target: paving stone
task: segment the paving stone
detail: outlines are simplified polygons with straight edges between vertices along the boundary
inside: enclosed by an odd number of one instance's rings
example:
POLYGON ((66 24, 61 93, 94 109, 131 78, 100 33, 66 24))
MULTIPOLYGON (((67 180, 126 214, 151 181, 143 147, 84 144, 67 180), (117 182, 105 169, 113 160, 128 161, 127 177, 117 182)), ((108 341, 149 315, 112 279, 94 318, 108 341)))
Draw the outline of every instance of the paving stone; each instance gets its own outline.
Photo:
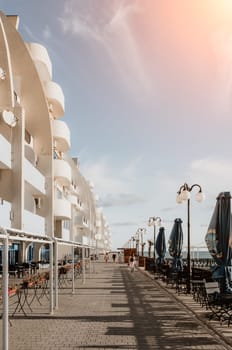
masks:
MULTIPOLYGON (((97 262, 91 276, 87 274, 85 284, 77 280, 74 295, 71 288, 61 289, 59 296, 59 309, 55 311, 53 315, 32 313, 26 317, 16 317, 12 319, 12 326, 9 330, 9 350, 75 350, 118 349, 131 350, 174 349, 178 350, 201 349, 219 350, 231 349, 232 332, 231 328, 214 321, 209 323, 203 310, 198 304, 194 302, 191 296, 177 295, 174 290, 165 288, 161 281, 156 281, 153 276, 143 271, 130 272, 126 265, 97 262)), ((0 327, 0 339, 2 339, 2 327, 0 327)))

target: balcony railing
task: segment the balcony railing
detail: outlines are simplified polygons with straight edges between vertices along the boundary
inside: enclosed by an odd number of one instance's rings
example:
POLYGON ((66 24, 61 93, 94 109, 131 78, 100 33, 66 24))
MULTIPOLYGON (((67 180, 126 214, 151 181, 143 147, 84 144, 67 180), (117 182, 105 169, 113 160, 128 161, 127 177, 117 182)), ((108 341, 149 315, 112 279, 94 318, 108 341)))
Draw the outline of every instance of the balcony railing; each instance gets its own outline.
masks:
POLYGON ((28 43, 27 46, 30 52, 32 58, 35 63, 37 70, 42 81, 46 81, 51 80, 52 76, 52 65, 47 51, 46 48, 41 45, 37 43, 28 43))
POLYGON ((61 159, 54 159, 54 174, 55 180, 64 186, 69 186, 71 183, 72 176, 71 169, 69 165, 65 160, 61 159))
POLYGON ((62 121, 58 120, 53 120, 53 133, 54 141, 57 150, 63 152, 67 152, 70 148, 70 131, 66 123, 62 121))
POLYGON ((24 159, 24 167, 25 181, 26 181, 32 186, 33 186, 37 194, 45 194, 45 177, 41 174, 37 168, 32 165, 27 159, 24 159))
POLYGON ((54 203, 54 215, 56 219, 67 220, 71 220, 71 204, 67 199, 63 198, 61 199, 55 198, 54 203))
POLYGON ((35 214, 26 210, 24 210, 24 229, 25 231, 43 236, 45 235, 45 218, 35 214))
POLYGON ((53 114, 56 118, 59 117, 63 116, 64 112, 64 97, 63 92, 60 86, 54 82, 50 81, 48 81, 44 83, 44 86, 45 94, 48 100, 48 102, 52 107, 52 112, 53 114))

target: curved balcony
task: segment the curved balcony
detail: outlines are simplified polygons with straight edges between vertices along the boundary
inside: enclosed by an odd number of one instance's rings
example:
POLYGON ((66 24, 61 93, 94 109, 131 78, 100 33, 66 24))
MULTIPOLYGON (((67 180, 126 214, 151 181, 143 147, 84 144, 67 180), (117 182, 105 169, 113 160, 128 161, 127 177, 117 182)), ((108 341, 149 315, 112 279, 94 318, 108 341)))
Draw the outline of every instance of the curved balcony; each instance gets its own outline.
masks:
POLYGON ((53 120, 53 131, 54 143, 56 146, 57 150, 58 150, 62 152, 67 152, 70 148, 71 143, 70 142, 70 131, 66 123, 62 121, 58 120, 53 120))
POLYGON ((72 177, 72 174, 71 169, 68 163, 65 161, 61 159, 54 159, 54 177, 57 182, 63 186, 70 186, 72 177))
POLYGON ((96 228, 100 228, 102 225, 100 220, 96 220, 96 228))
POLYGON ((63 220, 71 220, 71 204, 67 199, 63 198, 61 199, 55 198, 54 203, 54 216, 56 219, 63 220))
POLYGON ((52 81, 46 81, 48 82, 44 82, 44 86, 45 94, 48 100, 48 104, 52 106, 52 113, 55 117, 59 117, 63 116, 64 112, 64 97, 63 92, 60 86, 56 83, 52 81))
POLYGON ((86 228, 88 227, 88 223, 84 216, 80 214, 75 216, 75 220, 74 222, 77 227, 82 228, 86 228))
POLYGON ((39 44, 35 43, 28 43, 27 46, 30 52, 32 58, 35 64, 40 77, 42 81, 46 81, 51 80, 52 76, 52 65, 47 51, 46 48, 39 44))

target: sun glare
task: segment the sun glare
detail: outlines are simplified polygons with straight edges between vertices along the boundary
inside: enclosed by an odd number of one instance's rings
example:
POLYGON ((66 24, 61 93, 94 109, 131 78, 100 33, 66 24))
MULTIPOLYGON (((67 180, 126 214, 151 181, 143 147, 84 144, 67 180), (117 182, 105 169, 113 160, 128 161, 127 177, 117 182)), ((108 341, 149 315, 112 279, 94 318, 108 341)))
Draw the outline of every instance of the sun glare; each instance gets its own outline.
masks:
POLYGON ((232 0, 216 0, 213 2, 214 8, 214 9, 216 12, 220 12, 226 14, 228 14, 229 15, 232 10, 232 0))

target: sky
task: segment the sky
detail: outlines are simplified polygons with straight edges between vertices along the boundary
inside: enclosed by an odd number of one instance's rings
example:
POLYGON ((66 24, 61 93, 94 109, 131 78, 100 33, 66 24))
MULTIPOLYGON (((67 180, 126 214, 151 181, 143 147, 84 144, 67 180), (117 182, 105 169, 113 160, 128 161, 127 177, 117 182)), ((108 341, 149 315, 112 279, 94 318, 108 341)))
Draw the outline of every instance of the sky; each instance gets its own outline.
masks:
POLYGON ((145 241, 153 237, 153 228, 146 225, 150 216, 161 217, 167 242, 175 219, 180 217, 183 222, 184 242, 186 246, 187 216, 187 204, 176 204, 176 193, 185 182, 189 185, 199 184, 206 196, 205 202, 195 202, 196 186, 191 193, 190 223, 191 227, 191 246, 205 246, 205 236, 219 193, 232 189, 232 37, 232 0, 33 0, 0 0, 0 8, 6 14, 17 14, 20 18, 19 31, 26 42, 38 42, 47 48, 53 67, 53 80, 62 87, 65 98, 65 114, 63 118, 71 129, 71 156, 79 157, 81 173, 94 184, 94 191, 99 197, 98 205, 102 208, 111 232, 113 249, 124 246, 139 228, 146 228, 145 241))

